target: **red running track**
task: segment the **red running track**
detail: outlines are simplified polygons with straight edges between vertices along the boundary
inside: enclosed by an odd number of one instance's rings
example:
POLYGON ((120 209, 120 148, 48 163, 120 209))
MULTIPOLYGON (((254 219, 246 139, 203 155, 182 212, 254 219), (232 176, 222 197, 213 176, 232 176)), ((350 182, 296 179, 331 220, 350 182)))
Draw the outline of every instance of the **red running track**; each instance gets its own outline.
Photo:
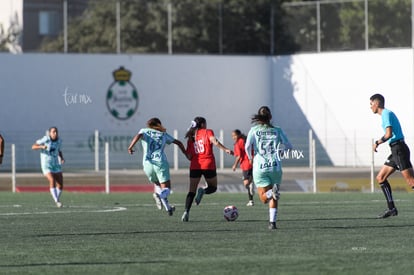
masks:
MULTIPOLYGON (((110 192, 154 192, 154 187, 150 184, 146 184, 144 185, 118 185, 110 187, 110 192)), ((105 192, 105 186, 65 186, 64 189, 65 192, 105 192)), ((20 186, 16 188, 16 192, 49 192, 49 186, 20 186)))

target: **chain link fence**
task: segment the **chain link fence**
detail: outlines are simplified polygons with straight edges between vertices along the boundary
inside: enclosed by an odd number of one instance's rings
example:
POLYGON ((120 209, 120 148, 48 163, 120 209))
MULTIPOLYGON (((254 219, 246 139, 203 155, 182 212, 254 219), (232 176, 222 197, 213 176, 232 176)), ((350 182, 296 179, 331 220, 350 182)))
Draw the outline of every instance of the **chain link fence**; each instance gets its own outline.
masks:
POLYGON ((96 53, 109 53, 222 54, 276 55, 297 52, 312 52, 373 49, 378 48, 412 47, 412 0, 344 0, 298 1, 233 1, 211 0, 190 1, 140 0, 63 0, 52 3, 33 4, 25 10, 24 51, 96 53))

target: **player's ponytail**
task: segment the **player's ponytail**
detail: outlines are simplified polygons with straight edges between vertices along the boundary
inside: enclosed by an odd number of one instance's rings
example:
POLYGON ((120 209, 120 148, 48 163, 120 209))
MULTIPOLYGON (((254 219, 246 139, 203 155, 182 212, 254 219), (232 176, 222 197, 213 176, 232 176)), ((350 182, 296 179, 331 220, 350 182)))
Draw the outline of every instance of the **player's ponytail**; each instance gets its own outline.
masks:
POLYGON ((205 127, 206 123, 206 119, 202 117, 195 117, 193 121, 192 120, 189 128, 186 133, 185 138, 188 138, 192 140, 193 142, 195 139, 195 132, 199 129, 205 127))
POLYGON ((260 107, 257 114, 253 115, 252 119, 252 123, 263 124, 270 126, 272 126, 270 122, 272 118, 272 115, 270 110, 268 106, 264 106, 260 107))

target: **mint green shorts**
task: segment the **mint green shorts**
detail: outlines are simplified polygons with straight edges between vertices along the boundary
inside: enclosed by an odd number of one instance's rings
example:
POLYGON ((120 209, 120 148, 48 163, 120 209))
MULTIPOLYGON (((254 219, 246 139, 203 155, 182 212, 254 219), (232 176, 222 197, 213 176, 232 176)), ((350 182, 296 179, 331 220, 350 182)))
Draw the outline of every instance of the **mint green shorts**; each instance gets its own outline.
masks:
POLYGON ((170 180, 170 170, 169 165, 168 163, 156 164, 152 163, 148 161, 144 161, 143 164, 143 169, 146 175, 151 183, 162 183, 166 182, 170 180))
POLYGON ((281 183, 282 177, 282 171, 274 171, 264 172, 254 171, 253 169, 253 180, 256 186, 259 187, 265 187, 270 185, 279 184, 281 183))

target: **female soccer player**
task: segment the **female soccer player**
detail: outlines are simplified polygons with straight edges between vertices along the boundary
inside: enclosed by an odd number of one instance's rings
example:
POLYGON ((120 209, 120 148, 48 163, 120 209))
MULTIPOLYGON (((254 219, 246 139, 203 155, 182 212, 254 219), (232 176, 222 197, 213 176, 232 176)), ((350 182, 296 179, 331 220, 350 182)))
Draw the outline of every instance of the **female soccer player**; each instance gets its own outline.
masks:
POLYGON ((62 141, 59 137, 57 127, 51 127, 48 131, 48 135, 36 141, 32 146, 32 150, 40 150, 41 164, 41 168, 43 173, 47 179, 49 183, 50 192, 58 208, 62 207, 62 203, 60 202, 60 198, 63 188, 63 177, 61 165, 65 162, 61 149, 62 141))
POLYGON ((186 198, 185 207, 185 211, 182 217, 182 222, 187 222, 189 219, 189 214, 194 198, 197 205, 199 205, 204 194, 211 194, 217 191, 217 178, 215 158, 213 151, 213 145, 214 145, 223 150, 229 154, 233 154, 233 152, 218 141, 214 134, 213 130, 207 128, 207 123, 205 118, 201 117, 196 117, 192 122, 190 127, 186 134, 187 142, 187 153, 189 154, 191 162, 190 167, 190 180, 189 191, 186 198), (197 188, 202 176, 205 178, 207 185, 205 188, 197 188))
POLYGON ((242 171, 242 178, 244 187, 247 189, 249 201, 248 200, 247 206, 253 206, 254 204, 253 195, 254 197, 254 185, 252 181, 253 180, 252 175, 252 165, 249 160, 247 155, 245 152, 245 143, 246 137, 238 128, 232 132, 232 137, 235 142, 234 145, 234 152, 235 160, 232 168, 234 172, 239 164, 242 171))
POLYGON ((128 152, 132 155, 134 151, 133 148, 138 141, 141 141, 143 148, 143 169, 148 178, 154 185, 154 192, 153 196, 156 202, 158 209, 162 211, 162 205, 171 217, 176 208, 168 203, 168 198, 171 188, 169 165, 167 158, 164 151, 165 145, 173 143, 178 145, 182 152, 187 156, 185 148, 181 141, 176 139, 167 133, 161 122, 158 118, 151 118, 147 123, 147 127, 139 130, 138 134, 135 135, 128 148, 128 152))
POLYGON ((252 117, 252 121, 255 125, 249 131, 246 141, 245 150, 250 161, 253 162, 253 180, 257 187, 260 200, 265 204, 269 203, 269 229, 276 229, 278 200, 280 196, 279 192, 279 188, 282 178, 282 171, 281 162, 279 156, 279 150, 284 149, 291 149, 292 146, 282 129, 271 124, 272 115, 270 109, 266 106, 262 106, 258 111, 258 113, 252 117), (280 148, 282 144, 285 148, 280 148))

